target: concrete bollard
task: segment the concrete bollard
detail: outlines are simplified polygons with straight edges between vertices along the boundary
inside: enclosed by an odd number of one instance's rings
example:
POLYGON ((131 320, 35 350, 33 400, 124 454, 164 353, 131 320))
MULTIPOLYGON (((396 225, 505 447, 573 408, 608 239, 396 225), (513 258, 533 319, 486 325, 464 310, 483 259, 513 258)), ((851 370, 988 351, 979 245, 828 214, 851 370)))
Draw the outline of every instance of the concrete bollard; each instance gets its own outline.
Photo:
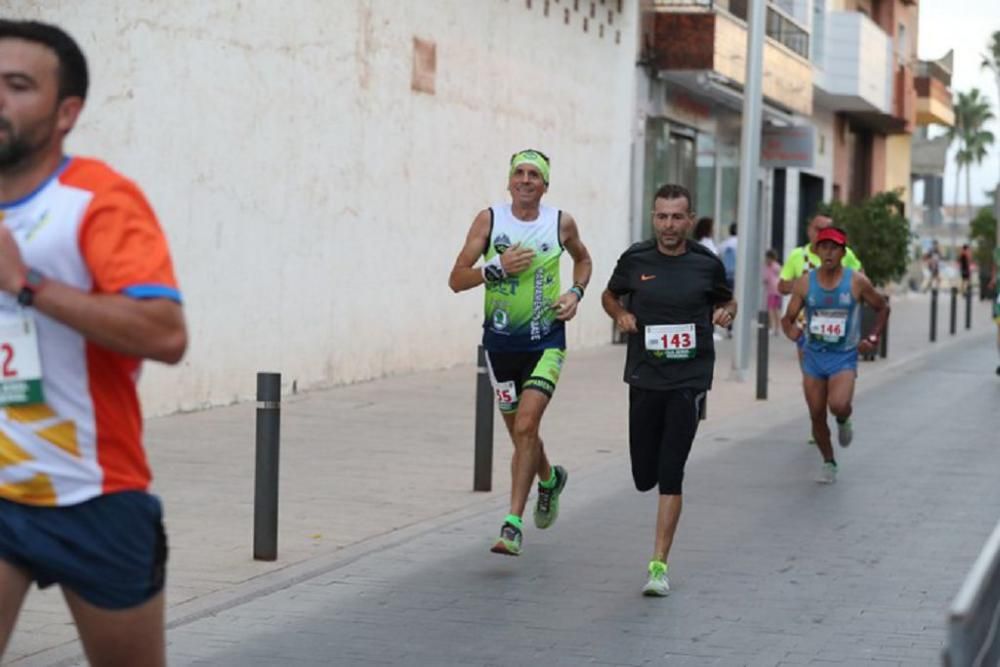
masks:
POLYGON ((477 368, 475 418, 474 471, 474 491, 490 491, 492 486, 493 426, 494 404, 494 394, 489 375, 485 350, 481 344, 477 352, 477 368))
POLYGON ((281 377, 279 373, 258 372, 257 377, 256 447, 254 494, 254 517, 253 556, 255 560, 273 561, 277 559, 278 495, 280 441, 280 397, 281 377))

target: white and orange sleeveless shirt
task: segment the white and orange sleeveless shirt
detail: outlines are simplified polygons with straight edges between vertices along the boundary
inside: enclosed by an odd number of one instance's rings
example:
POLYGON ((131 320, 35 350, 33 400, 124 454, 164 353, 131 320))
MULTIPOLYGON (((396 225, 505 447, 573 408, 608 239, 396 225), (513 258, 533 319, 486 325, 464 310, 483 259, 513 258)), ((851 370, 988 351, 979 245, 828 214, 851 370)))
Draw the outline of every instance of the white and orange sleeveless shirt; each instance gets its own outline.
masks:
MULTIPOLYGON (((69 327, 31 308, 21 308, 14 296, 0 292, 0 332, 0 382, 16 383, 18 369, 36 366, 23 357, 32 356, 40 363, 41 403, 35 398, 10 399, 11 392, 2 393, 4 404, 0 406, 0 498, 31 505, 60 506, 76 504, 112 491, 147 490, 151 477, 141 440, 141 414, 136 386, 142 360, 100 348, 69 327), (35 343, 5 342, 2 337, 13 330, 11 322, 25 323, 24 330, 34 329, 35 343), (32 355, 13 356, 27 347, 32 355)), ((181 302, 166 240, 152 209, 137 186, 98 160, 75 157, 65 159, 56 172, 32 194, 13 202, 0 202, 0 222, 12 232, 26 264, 49 278, 91 293, 123 294, 136 299, 165 298, 181 302)))

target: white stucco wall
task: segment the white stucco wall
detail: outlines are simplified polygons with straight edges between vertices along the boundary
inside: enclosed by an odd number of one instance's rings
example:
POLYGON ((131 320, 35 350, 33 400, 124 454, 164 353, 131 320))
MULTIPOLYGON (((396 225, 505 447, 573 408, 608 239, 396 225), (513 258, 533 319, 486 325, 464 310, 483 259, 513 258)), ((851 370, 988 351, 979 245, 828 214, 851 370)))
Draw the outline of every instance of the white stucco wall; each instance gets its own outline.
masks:
MULTIPOLYGON (((545 202, 572 212, 595 259, 595 275, 580 315, 568 328, 571 349, 609 341, 610 326, 597 297, 628 240, 630 150, 634 87, 636 2, 596 2, 596 18, 589 18, 591 2, 552 4, 544 17, 545 1, 505 0, 336 0, 165 2, 150 0, 8 0, 5 15, 58 22, 79 40, 90 60, 93 86, 83 116, 68 145, 71 153, 100 156, 141 184, 157 211, 170 240, 186 305, 192 343, 185 361, 175 369, 148 364, 142 386, 146 412, 155 414, 253 397, 256 370, 280 370, 286 388, 309 388, 473 361, 481 330, 481 290, 453 295, 445 283, 475 212, 505 197, 506 163, 514 149, 535 146, 553 157, 552 185, 545 202), (436 94, 412 92, 413 37, 436 42, 436 94)), ((567 255, 563 280, 571 279, 567 255)))

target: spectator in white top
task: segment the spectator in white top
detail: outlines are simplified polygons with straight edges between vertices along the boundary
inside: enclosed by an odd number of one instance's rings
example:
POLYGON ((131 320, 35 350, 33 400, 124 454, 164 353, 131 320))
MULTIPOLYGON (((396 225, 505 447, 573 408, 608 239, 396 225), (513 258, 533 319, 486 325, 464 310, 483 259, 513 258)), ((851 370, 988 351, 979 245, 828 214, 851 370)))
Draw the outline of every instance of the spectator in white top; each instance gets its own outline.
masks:
POLYGON ((732 222, 729 227, 730 236, 719 245, 719 256, 723 263, 726 274, 726 279, 730 289, 732 290, 734 286, 737 246, 737 222, 732 222))
POLYGON ((709 250, 718 257, 719 253, 713 239, 713 228, 714 222, 712 218, 708 217, 702 217, 697 220, 694 232, 694 239, 709 250))

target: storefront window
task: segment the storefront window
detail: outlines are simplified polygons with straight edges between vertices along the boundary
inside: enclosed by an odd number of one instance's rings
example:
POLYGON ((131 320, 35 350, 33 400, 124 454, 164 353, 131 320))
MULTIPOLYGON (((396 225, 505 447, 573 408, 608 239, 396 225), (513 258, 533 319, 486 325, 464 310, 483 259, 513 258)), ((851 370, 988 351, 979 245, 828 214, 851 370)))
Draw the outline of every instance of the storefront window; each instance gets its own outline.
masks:
POLYGON ((734 146, 720 145, 717 153, 721 170, 721 182, 720 207, 718 225, 727 229, 729 224, 737 220, 738 206, 739 172, 738 149, 734 146))
MULTIPOLYGON (((698 216, 705 216, 717 218, 715 207, 716 201, 715 193, 716 183, 716 147, 714 138, 710 134, 698 133, 696 140, 696 163, 697 167, 695 199, 697 203, 696 212, 698 216)), ((719 237, 720 221, 716 220, 714 228, 716 236, 719 237)))

